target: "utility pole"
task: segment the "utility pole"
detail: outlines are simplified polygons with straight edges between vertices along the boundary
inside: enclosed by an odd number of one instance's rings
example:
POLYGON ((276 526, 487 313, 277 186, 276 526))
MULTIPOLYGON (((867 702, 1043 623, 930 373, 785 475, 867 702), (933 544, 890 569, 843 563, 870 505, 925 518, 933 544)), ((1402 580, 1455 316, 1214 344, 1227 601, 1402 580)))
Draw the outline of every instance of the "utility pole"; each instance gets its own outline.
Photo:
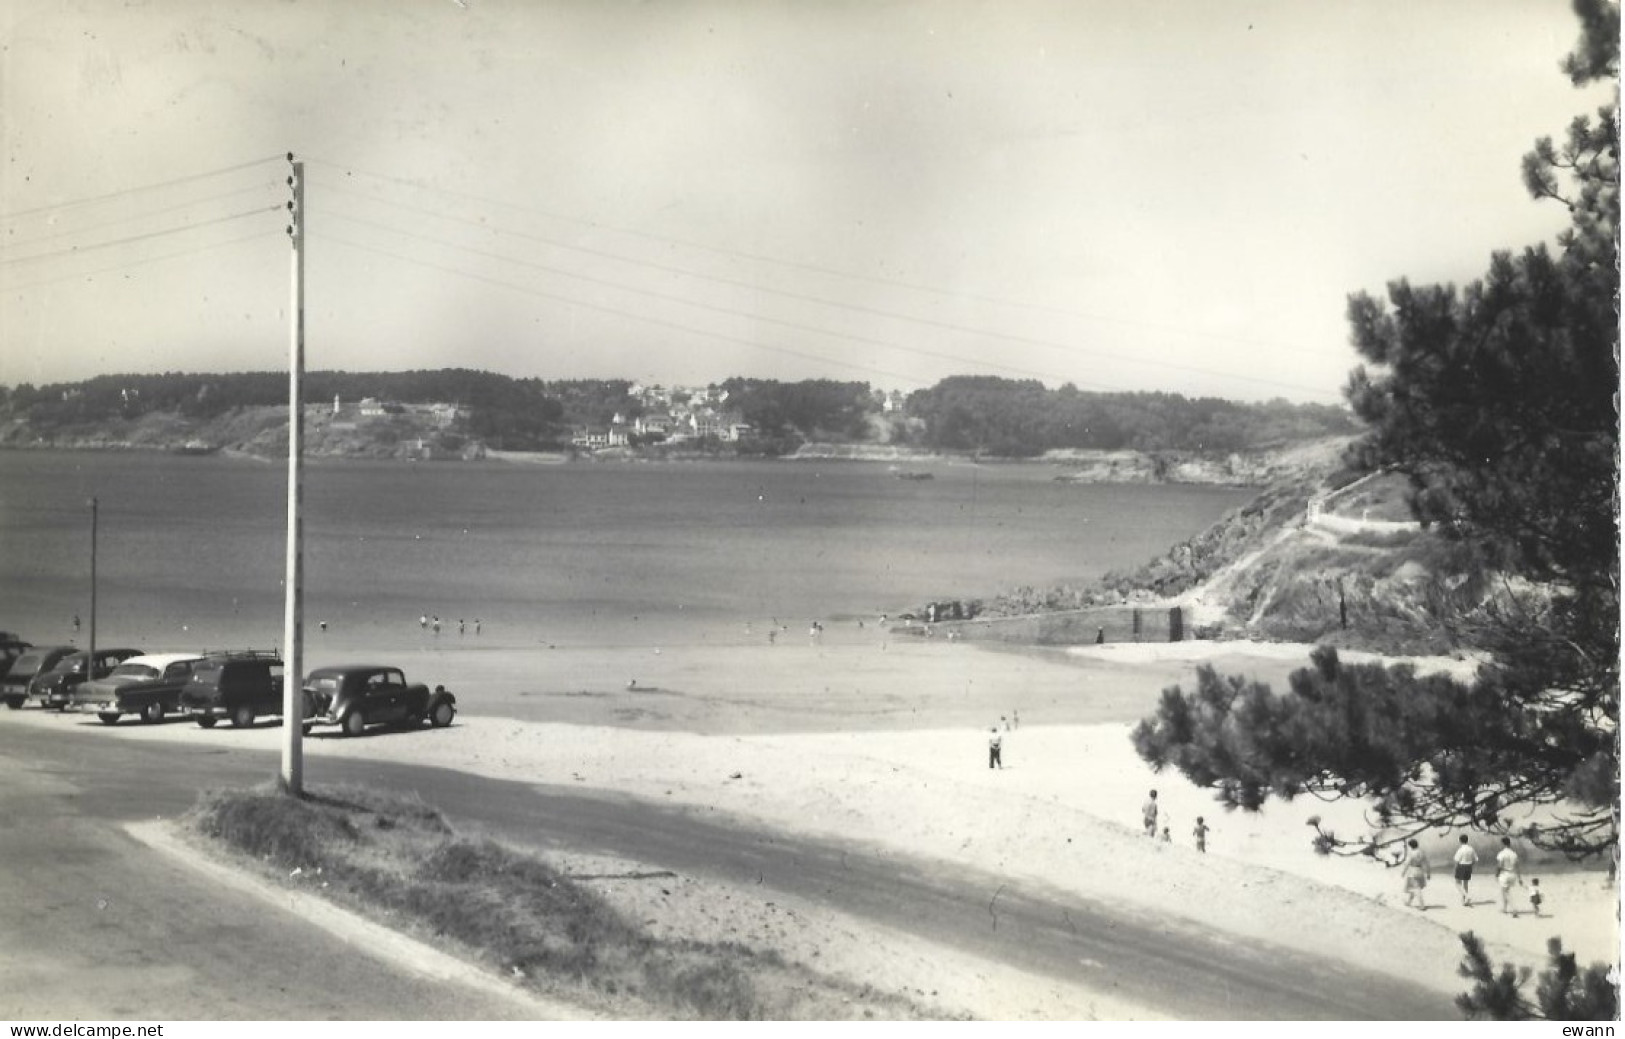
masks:
POLYGON ((302 380, 304 368, 304 164, 287 153, 292 170, 287 182, 292 192, 288 207, 292 221, 286 229, 292 244, 291 271, 288 460, 288 510, 283 669, 283 749, 279 784, 285 793, 297 797, 303 794, 302 738, 303 734, 302 655, 303 630, 302 484, 302 380))
POLYGON ((88 650, 87 665, 85 675, 87 681, 96 678, 95 669, 97 611, 97 556, 99 503, 97 497, 90 498, 91 516, 90 595, 88 650))

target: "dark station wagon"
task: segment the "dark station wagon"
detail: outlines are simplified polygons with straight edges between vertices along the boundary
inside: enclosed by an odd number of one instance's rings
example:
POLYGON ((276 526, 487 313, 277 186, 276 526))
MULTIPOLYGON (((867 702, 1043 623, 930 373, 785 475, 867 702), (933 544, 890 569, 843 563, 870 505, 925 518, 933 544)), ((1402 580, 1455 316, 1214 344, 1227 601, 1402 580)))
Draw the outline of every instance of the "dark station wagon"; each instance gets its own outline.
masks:
POLYGON ((61 709, 71 702, 73 690, 86 681, 103 678, 127 659, 140 655, 144 651, 134 648, 97 648, 95 652, 95 667, 87 670, 89 651, 77 652, 62 659, 51 670, 38 673, 29 683, 29 696, 43 708, 61 709))
POLYGON ((0 694, 9 708, 16 709, 23 707, 29 696, 31 682, 36 676, 52 670, 58 663, 80 651, 74 645, 58 646, 33 646, 23 651, 14 661, 0 682, 0 694))
POLYGON ((305 726, 338 725, 347 736, 361 735, 369 725, 390 724, 417 726, 427 719, 435 727, 450 726, 456 711, 455 696, 439 685, 432 691, 422 683, 409 684, 400 668, 381 665, 347 665, 315 669, 303 683, 305 726))
POLYGON ((252 726, 259 717, 283 715, 283 664, 278 654, 264 651, 243 651, 232 653, 211 654, 194 666, 191 677, 181 691, 180 708, 191 715, 200 727, 211 728, 222 718, 229 718, 234 727, 245 728, 252 726))

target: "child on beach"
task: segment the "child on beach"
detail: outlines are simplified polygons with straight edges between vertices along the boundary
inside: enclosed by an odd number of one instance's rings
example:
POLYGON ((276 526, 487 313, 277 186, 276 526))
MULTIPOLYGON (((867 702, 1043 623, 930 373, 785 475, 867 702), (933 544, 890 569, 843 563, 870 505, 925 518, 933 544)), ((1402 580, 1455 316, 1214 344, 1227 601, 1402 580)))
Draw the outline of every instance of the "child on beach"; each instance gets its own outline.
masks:
POLYGON ((1198 816, 1196 820, 1196 824, 1193 830, 1193 836, 1195 840, 1196 849, 1200 852, 1205 853, 1206 847, 1206 837, 1210 828, 1205 822, 1203 817, 1198 816))
POLYGON ((1172 843, 1171 828, 1166 826, 1162 829, 1161 840, 1164 843, 1172 843))
POLYGON ((1532 878, 1530 881, 1531 890, 1529 896, 1529 900, 1532 910, 1533 915, 1537 917, 1542 916, 1542 910, 1543 896, 1539 886, 1540 882, 1538 878, 1532 878))
POLYGON ((1002 739, 996 726, 990 729, 991 735, 988 742, 989 750, 989 768, 998 768, 1002 770, 1002 762, 1001 753, 1002 739))

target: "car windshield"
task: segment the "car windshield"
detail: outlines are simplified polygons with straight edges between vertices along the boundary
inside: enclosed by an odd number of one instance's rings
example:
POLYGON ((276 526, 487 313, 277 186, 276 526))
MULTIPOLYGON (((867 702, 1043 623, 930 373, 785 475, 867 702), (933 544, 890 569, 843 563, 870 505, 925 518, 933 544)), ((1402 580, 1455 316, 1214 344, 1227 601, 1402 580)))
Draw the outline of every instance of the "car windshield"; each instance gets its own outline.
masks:
POLYGON ((156 677, 160 674, 157 668, 147 664, 126 663, 119 666, 111 673, 111 677, 149 678, 156 677))

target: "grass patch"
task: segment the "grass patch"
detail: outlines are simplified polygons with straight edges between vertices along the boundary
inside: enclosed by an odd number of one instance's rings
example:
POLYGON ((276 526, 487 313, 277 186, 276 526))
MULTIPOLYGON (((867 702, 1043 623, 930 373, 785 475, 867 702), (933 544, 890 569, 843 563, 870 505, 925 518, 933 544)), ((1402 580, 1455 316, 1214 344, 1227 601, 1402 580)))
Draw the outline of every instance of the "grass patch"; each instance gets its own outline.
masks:
POLYGON ((905 999, 811 970, 773 952, 736 943, 658 939, 624 917, 601 896, 539 858, 489 839, 461 836, 438 811, 417 797, 350 786, 314 790, 304 799, 289 798, 268 786, 248 791, 206 791, 183 821, 191 830, 246 857, 280 882, 295 884, 439 946, 454 942, 468 957, 545 995, 593 1006, 620 1018, 727 1020, 931 1019, 927 1011, 905 999))

